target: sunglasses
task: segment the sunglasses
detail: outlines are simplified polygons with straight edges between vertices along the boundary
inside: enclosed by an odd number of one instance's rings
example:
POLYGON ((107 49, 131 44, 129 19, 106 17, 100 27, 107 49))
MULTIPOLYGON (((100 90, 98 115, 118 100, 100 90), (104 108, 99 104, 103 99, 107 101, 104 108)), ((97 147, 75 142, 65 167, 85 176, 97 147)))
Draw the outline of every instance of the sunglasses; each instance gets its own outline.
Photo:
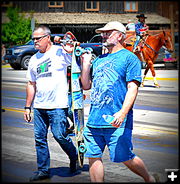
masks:
POLYGON ((35 41, 35 40, 40 41, 45 37, 49 35, 47 34, 48 35, 44 35, 40 37, 33 37, 32 40, 35 41))
POLYGON ((117 33, 119 33, 119 31, 113 30, 115 31, 102 32, 101 35, 103 37, 108 36, 106 37, 110 37, 111 35, 111 37, 115 35, 117 33))

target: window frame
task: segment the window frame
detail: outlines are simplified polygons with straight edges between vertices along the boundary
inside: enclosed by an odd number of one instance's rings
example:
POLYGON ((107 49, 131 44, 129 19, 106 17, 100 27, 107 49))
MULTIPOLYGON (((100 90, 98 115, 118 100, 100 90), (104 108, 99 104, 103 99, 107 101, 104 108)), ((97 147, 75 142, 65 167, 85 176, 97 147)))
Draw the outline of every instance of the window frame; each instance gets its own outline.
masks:
POLYGON ((127 12, 138 12, 138 1, 124 1, 124 11, 127 12), (127 2, 131 3, 130 4, 130 8, 128 11, 126 8, 127 2), (135 9, 132 9, 132 3, 135 3, 135 9))
POLYGON ((64 6, 64 1, 48 1, 48 7, 52 8, 56 7, 59 8, 63 8, 64 6), (61 5, 57 5, 57 2, 61 2, 61 5), (54 5, 51 5, 50 2, 54 2, 54 5))
POLYGON ((89 1, 91 2, 91 8, 87 8, 87 1, 85 1, 85 11, 99 11, 99 1, 89 1), (96 3, 96 7, 98 8, 93 9, 92 7, 92 3, 95 2, 96 3))
POLYGON ((9 7, 13 6, 13 2, 3 1, 2 0, 1 7, 9 7), (6 2, 6 3, 5 4, 5 2, 6 2))

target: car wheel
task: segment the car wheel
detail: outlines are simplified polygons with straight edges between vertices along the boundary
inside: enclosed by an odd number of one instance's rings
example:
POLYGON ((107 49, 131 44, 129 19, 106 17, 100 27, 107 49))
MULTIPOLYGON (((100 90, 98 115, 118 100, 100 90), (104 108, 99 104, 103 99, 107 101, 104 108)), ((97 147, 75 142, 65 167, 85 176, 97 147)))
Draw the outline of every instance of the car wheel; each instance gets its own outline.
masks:
POLYGON ((16 63, 10 63, 10 66, 15 70, 20 70, 21 68, 20 64, 16 63))
POLYGON ((29 61, 31 57, 31 55, 27 55, 23 57, 21 63, 21 67, 25 70, 27 70, 28 69, 29 61))

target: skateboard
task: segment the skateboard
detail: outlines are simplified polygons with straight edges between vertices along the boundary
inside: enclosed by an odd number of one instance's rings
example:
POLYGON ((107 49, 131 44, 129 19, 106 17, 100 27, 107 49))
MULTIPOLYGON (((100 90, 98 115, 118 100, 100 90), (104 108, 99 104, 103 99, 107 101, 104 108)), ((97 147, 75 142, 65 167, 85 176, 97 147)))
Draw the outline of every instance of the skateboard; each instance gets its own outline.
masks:
POLYGON ((78 157, 79 165, 82 169, 84 160, 84 154, 86 151, 86 147, 84 143, 83 133, 84 125, 84 98, 83 91, 80 80, 81 70, 81 65, 80 54, 77 54, 77 49, 79 46, 80 45, 76 42, 74 42, 74 50, 72 55, 71 74, 71 83, 72 101, 72 106, 74 118, 75 128, 76 143, 78 151, 78 157))
POLYGON ((76 145, 78 153, 78 159, 79 165, 82 169, 83 166, 84 160, 84 154, 86 151, 86 147, 84 143, 83 133, 84 125, 84 102, 83 104, 84 98, 83 91, 80 80, 81 70, 81 61, 79 56, 83 53, 85 52, 83 48, 79 47, 80 44, 75 37, 69 30, 64 36, 62 40, 60 40, 61 43, 66 44, 73 44, 74 46, 73 52, 72 55, 71 74, 71 84, 72 104, 72 108, 74 124, 75 133, 75 137, 76 145))

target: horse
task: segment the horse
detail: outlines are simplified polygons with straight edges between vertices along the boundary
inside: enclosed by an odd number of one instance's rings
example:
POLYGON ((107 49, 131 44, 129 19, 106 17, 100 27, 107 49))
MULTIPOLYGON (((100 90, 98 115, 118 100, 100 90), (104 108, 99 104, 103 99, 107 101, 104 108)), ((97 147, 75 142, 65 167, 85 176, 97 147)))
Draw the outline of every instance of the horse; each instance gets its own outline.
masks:
MULTIPOLYGON (((168 52, 173 52, 172 38, 170 32, 168 31, 164 31, 164 30, 159 33, 154 35, 150 35, 148 34, 142 38, 140 42, 141 46, 141 50, 134 53, 135 54, 136 54, 141 61, 146 62, 146 67, 144 73, 143 79, 141 85, 144 86, 144 83, 147 72, 150 70, 152 74, 155 87, 160 87, 156 79, 156 74, 154 68, 154 64, 158 56, 158 52, 163 45, 168 52)), ((127 40, 135 42, 134 41, 136 40, 131 40, 135 37, 134 36, 130 36, 125 40, 124 45, 124 47, 129 50, 132 51, 133 49, 133 43, 129 44, 127 40)))

